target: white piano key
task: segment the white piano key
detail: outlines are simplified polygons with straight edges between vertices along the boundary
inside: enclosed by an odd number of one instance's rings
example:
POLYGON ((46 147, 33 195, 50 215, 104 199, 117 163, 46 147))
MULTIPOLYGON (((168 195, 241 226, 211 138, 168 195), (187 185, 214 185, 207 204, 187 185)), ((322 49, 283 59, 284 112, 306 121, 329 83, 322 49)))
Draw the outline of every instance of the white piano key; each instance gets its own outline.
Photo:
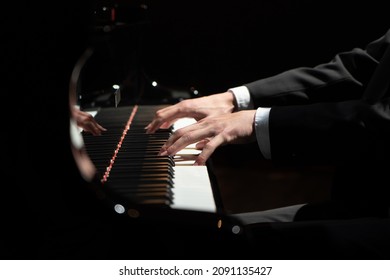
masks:
POLYGON ((176 166, 191 166, 193 165, 195 161, 197 156, 201 151, 194 148, 188 147, 187 147, 175 154, 174 159, 176 166))
MULTIPOLYGON (((196 143, 194 143, 189 145, 185 148, 180 151, 174 156, 175 164, 178 166, 191 166, 194 164, 196 157, 201 151, 195 148, 196 143)), ((196 122, 196 120, 192 118, 181 118, 176 121, 173 126, 173 131, 175 131, 181 128, 194 123, 196 122)))
POLYGON ((211 184, 206 166, 175 166, 174 190, 173 188, 174 198, 172 208, 187 210, 195 210, 216 213, 216 206, 211 184))
MULTIPOLYGON (((174 158, 175 162, 174 197, 172 208, 188 210, 195 210, 216 213, 216 206, 208 171, 206 166, 195 166, 193 165, 197 156, 201 151, 195 148, 196 142, 179 151, 174 158)), ((181 128, 196 122, 196 120, 192 118, 181 118, 174 123, 173 128, 173 132, 181 128)))
POLYGON ((173 131, 175 131, 183 127, 187 126, 191 124, 196 123, 196 120, 194 118, 190 118, 184 117, 186 118, 181 118, 175 121, 175 123, 173 125, 173 131))

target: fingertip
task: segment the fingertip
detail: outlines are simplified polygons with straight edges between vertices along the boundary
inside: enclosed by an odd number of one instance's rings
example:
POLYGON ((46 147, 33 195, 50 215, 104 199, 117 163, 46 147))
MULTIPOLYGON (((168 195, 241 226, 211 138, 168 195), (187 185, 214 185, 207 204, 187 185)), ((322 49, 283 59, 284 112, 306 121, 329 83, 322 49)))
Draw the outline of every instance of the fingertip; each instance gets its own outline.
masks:
POLYGON ((159 156, 167 156, 168 154, 169 153, 165 150, 159 152, 159 156))
POLYGON ((153 128, 151 124, 148 124, 148 125, 144 127, 146 133, 149 134, 153 133, 154 132, 153 128))

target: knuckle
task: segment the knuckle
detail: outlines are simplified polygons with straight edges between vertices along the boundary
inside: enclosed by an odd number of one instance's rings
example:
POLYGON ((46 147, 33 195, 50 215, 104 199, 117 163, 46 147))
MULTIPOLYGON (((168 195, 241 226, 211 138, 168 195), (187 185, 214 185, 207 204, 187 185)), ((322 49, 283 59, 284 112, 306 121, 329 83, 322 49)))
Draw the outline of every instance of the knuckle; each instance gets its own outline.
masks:
POLYGON ((163 113, 161 111, 157 111, 155 114, 155 119, 160 120, 164 119, 163 118, 163 113))
POLYGON ((205 164, 208 158, 209 157, 205 156, 202 152, 200 155, 199 153, 197 160, 198 164, 203 165, 205 164))
POLYGON ((183 143, 189 143, 193 140, 193 136, 192 133, 188 132, 188 133, 182 135, 181 139, 183 139, 181 140, 185 142, 183 143))

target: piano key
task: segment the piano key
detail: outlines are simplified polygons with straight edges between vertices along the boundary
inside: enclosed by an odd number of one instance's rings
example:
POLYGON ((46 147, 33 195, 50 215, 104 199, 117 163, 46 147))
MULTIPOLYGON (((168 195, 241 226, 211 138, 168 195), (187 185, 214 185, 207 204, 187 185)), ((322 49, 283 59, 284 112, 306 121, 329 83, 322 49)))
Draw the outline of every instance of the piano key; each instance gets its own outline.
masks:
POLYGON ((215 201, 212 190, 212 187, 209 179, 207 167, 205 166, 175 166, 175 178, 173 179, 174 189, 174 199, 171 207, 175 209, 193 210, 209 212, 217 212, 215 201))

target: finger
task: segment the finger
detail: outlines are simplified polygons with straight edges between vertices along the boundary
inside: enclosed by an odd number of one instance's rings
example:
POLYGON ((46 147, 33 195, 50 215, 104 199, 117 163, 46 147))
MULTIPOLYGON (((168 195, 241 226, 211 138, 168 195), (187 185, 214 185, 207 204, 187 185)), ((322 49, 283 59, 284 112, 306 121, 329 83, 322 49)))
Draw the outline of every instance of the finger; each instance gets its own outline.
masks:
POLYGON ((202 150, 206 144, 210 141, 209 137, 208 139, 204 139, 200 141, 197 143, 196 142, 195 148, 198 150, 202 150))
POLYGON ((211 130, 206 128, 202 128, 202 126, 198 124, 200 123, 196 123, 180 129, 173 133, 171 136, 161 148, 160 155, 169 155, 173 156, 179 151, 191 144, 196 143, 208 137, 211 137, 211 130))
POLYGON ((101 135, 101 132, 95 125, 91 124, 88 127, 88 131, 95 136, 101 135))
POLYGON ((225 143, 224 139, 222 135, 218 135, 213 138, 207 141, 203 147, 202 152, 198 155, 196 161, 195 159, 194 165, 205 165, 207 161, 214 152, 216 148, 220 146, 225 143))
POLYGON ((107 129, 103 127, 95 121, 93 121, 93 122, 89 124, 88 128, 91 133, 96 136, 103 134, 101 133, 103 132, 107 130, 107 129))
POLYGON ((101 131, 102 132, 107 131, 107 129, 99 124, 96 124, 100 132, 101 131))
POLYGON ((149 124, 145 127, 146 131, 146 133, 153 133, 159 128, 168 128, 178 119, 184 117, 192 117, 193 113, 190 111, 193 109, 190 109, 181 102, 180 102, 176 104, 162 109, 157 111, 155 116, 151 123, 149 124))
POLYGON ((146 133, 154 133, 158 129, 163 126, 163 128, 165 128, 170 127, 173 122, 177 117, 179 114, 179 110, 176 108, 178 107, 174 105, 157 111, 154 118, 151 123, 150 123, 145 127, 146 131, 146 133))
POLYGON ((149 124, 145 127, 145 129, 147 134, 155 133, 159 128, 166 129, 170 127, 174 122, 175 121, 168 121, 154 120, 149 124))

